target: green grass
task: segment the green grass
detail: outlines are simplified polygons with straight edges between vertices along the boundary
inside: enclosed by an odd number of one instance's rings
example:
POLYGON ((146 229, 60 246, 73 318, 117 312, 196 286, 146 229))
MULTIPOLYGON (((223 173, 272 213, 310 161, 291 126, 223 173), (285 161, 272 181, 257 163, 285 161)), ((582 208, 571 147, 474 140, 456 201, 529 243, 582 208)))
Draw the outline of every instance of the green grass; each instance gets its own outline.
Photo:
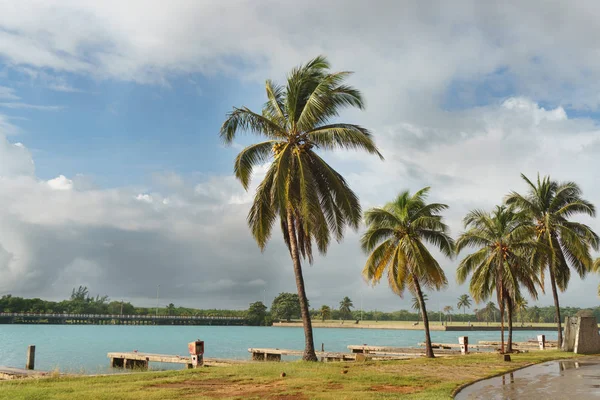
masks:
POLYGON ((252 363, 222 367, 214 367, 191 370, 160 372, 151 372, 99 377, 59 377, 0 382, 0 399, 23 400, 37 400, 88 399, 151 400, 181 398, 192 399, 211 399, 215 398, 236 399, 377 399, 396 398, 401 395, 408 399, 437 399, 450 398, 454 390, 464 384, 538 362, 575 357, 572 353, 545 351, 513 355, 510 363, 502 361, 497 354, 475 354, 464 356, 438 358, 431 360, 422 358, 404 361, 353 363, 315 363, 293 362, 271 363, 252 363), (280 376, 282 372, 286 373, 285 377, 280 376))

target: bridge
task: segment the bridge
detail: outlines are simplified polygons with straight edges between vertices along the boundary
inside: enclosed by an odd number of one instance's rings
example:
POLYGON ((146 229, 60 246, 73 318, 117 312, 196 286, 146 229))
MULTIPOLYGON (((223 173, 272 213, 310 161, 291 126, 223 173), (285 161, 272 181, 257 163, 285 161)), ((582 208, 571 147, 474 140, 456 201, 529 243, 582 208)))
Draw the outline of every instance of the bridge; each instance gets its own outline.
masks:
POLYGON ((0 324, 83 324, 106 325, 243 325, 246 323, 245 318, 241 317, 219 316, 191 316, 137 315, 111 314, 80 314, 58 313, 0 313, 0 324))

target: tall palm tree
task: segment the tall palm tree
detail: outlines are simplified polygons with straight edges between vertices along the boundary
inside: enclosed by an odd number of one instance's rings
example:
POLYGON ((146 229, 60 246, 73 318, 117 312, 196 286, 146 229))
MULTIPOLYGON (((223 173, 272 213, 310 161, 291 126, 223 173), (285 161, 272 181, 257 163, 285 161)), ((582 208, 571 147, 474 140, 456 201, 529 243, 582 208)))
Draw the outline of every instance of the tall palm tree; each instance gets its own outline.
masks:
POLYGON ((331 316, 331 309, 329 306, 325 305, 323 305, 320 309, 319 311, 321 315, 322 321, 326 321, 325 320, 330 318, 331 316))
POLYGON ((486 306, 483 310, 486 316, 488 323, 493 319, 495 323, 495 315, 497 310, 496 305, 492 302, 491 301, 486 304, 486 306))
POLYGON ((451 306, 445 306, 444 308, 444 312, 446 313, 448 317, 447 318, 451 323, 451 314, 449 314, 453 311, 453 307, 451 306))
MULTIPOLYGON (((420 299, 416 296, 412 298, 412 303, 411 308, 416 311, 417 311, 419 319, 421 318, 421 306, 420 299)), ((428 301, 428 295, 425 293, 423 293, 423 299, 425 303, 428 301)))
MULTIPOLYGON (((594 272, 600 272, 600 257, 595 260, 593 265, 592 268, 594 272)), ((598 286, 598 296, 600 296, 600 283, 598 286)))
POLYGON ((520 321, 521 319, 521 324, 524 324, 524 317, 528 307, 528 301, 522 297, 521 297, 516 300, 514 305, 515 307, 515 311, 517 311, 519 315, 520 321))
POLYGON ((519 213, 515 212, 512 208, 504 206, 497 206, 491 214, 480 210, 474 210, 467 214, 464 220, 466 231, 459 238, 457 242, 457 253, 468 247, 476 249, 461 261, 457 270, 457 279, 460 284, 464 283, 468 276, 472 275, 470 283, 470 291, 476 302, 487 300, 495 291, 497 298, 500 314, 501 326, 501 349, 504 353, 504 327, 505 305, 508 305, 509 332, 508 351, 512 351, 512 304, 516 298, 520 297, 520 285, 524 286, 529 292, 532 297, 537 298, 537 292, 534 285, 540 282, 536 278, 536 271, 530 267, 529 258, 536 248, 537 244, 532 238, 534 232, 533 225, 519 213))
POLYGON ((570 266, 583 278, 592 267, 592 259, 590 253, 590 248, 598 250, 600 242, 596 233, 588 226, 582 223, 571 221, 571 217, 577 214, 582 214, 595 217, 595 206, 582 197, 582 191, 576 183, 572 182, 559 183, 547 177, 540 179, 539 175, 535 184, 523 174, 520 175, 530 188, 526 196, 512 191, 507 197, 505 203, 514 205, 525 212, 535 226, 535 239, 544 247, 534 254, 532 261, 540 265, 542 283, 545 271, 548 271, 555 305, 559 347, 563 343, 560 310, 557 288, 562 291, 566 290, 570 277, 570 266))
POLYGON ((458 309, 463 308, 463 315, 466 315, 466 308, 470 308, 471 306, 471 302, 470 298, 468 294, 462 294, 458 299, 457 307, 458 309))
POLYGON ((351 318, 351 308, 353 308, 354 307, 352 302, 350 298, 346 296, 340 302, 340 307, 339 311, 342 318, 343 319, 350 316, 351 318))
POLYGON ((381 156, 368 130, 358 125, 342 123, 328 123, 345 107, 365 108, 361 92, 343 83, 351 72, 330 72, 330 65, 325 57, 320 56, 289 72, 286 86, 277 85, 268 79, 266 83, 267 100, 261 113, 256 113, 245 107, 235 108, 228 114, 219 134, 226 144, 232 144, 239 131, 249 131, 268 140, 244 148, 235 159, 234 173, 247 191, 254 168, 272 160, 263 180, 258 187, 248 217, 248 224, 259 246, 263 251, 271 236, 273 224, 279 218, 284 239, 292 258, 300 304, 305 336, 304 360, 316 361, 311 324, 300 258, 313 262, 313 243, 322 255, 326 252, 332 236, 341 241, 346 226, 357 229, 361 220, 361 209, 358 199, 343 177, 321 158, 320 151, 342 149, 357 149, 381 156))
POLYGON ((448 205, 435 203, 427 204, 425 201, 430 188, 425 188, 411 195, 408 191, 401 192, 395 200, 387 204, 382 208, 373 208, 365 213, 367 230, 361 239, 362 248, 369 256, 363 271, 364 277, 374 285, 379 282, 383 274, 387 272, 388 282, 393 292, 402 297, 406 288, 418 298, 425 329, 427 357, 434 357, 431 342, 427 312, 422 287, 438 290, 447 284, 447 279, 437 260, 432 256, 425 244, 425 242, 437 248, 448 258, 453 258, 455 245, 453 240, 449 235, 449 229, 439 212, 447 209, 448 205))

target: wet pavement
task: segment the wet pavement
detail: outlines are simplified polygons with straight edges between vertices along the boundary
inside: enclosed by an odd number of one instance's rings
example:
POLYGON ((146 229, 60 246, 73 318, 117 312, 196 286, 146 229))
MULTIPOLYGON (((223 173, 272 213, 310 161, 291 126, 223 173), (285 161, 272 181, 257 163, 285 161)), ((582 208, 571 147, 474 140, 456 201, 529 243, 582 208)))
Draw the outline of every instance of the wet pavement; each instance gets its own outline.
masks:
POLYGON ((569 360, 548 362, 529 367, 497 377, 484 380, 467 387, 456 395, 455 400, 487 399, 492 400, 501 399, 505 400, 526 399, 554 400, 567 399, 571 400, 580 399, 600 399, 600 358, 593 357, 580 361, 569 360))

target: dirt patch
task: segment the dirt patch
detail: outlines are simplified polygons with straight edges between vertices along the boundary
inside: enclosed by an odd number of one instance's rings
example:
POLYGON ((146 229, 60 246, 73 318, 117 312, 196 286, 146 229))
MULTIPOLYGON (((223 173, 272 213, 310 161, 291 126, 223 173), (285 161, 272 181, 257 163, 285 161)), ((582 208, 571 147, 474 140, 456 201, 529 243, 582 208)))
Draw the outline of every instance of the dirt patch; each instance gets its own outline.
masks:
POLYGON ((417 392, 423 389, 419 387, 405 386, 383 385, 378 385, 376 386, 371 386, 370 390, 378 392, 397 393, 404 394, 408 394, 417 392))
POLYGON ((303 394, 301 393, 295 393, 293 394, 284 394, 276 395, 269 397, 269 399, 280 400, 304 400, 308 398, 303 394))
POLYGON ((276 382, 260 384, 240 381, 240 380, 233 381, 217 379, 209 379, 207 380, 188 380, 180 382, 164 383, 150 386, 150 388, 163 389, 172 389, 185 392, 185 396, 197 396, 200 392, 204 396, 214 398, 243 397, 243 398, 254 397, 287 400, 296 400, 307 399, 302 393, 290 394, 281 394, 285 382, 276 382))
POLYGON ((337 383, 331 382, 326 385, 326 389, 335 390, 343 389, 343 385, 341 383, 337 383))

